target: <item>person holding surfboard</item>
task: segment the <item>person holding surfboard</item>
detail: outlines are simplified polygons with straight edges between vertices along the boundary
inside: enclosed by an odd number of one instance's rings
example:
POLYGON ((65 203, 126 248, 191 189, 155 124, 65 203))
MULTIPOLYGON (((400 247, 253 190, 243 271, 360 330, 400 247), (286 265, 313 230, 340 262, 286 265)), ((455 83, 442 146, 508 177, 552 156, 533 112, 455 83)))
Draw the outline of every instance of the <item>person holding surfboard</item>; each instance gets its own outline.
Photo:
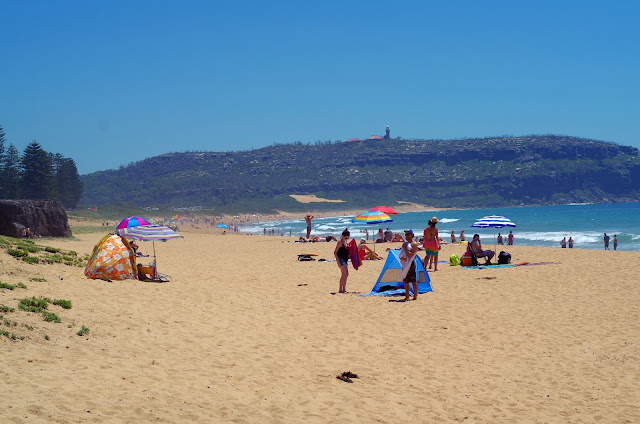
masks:
POLYGON ((341 271, 341 275, 339 285, 339 293, 346 293, 346 284, 348 276, 348 269, 349 251, 347 242, 350 237, 350 233, 346 227, 342 234, 340 240, 338 240, 336 246, 334 250, 334 254, 337 263, 341 271))

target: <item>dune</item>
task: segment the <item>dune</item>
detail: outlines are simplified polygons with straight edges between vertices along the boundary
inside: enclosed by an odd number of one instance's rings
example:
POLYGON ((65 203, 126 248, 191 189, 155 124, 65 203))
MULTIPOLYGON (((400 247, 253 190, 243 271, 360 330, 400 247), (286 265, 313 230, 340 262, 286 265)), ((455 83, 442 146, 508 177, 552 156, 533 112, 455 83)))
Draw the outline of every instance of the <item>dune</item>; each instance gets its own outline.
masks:
MULTIPOLYGON (((28 288, 0 289, 0 305, 16 308, 18 299, 35 296, 72 300, 71 310, 52 306, 62 323, 45 322, 40 315, 17 310, 1 314, 18 325, 10 330, 26 338, 17 341, 0 335, 0 367, 2 404, 0 422, 104 422, 137 423, 231 422, 242 423, 287 422, 564 422, 637 422, 640 418, 640 308, 640 286, 633 275, 640 264, 637 253, 508 246, 514 263, 556 262, 552 264, 496 269, 472 270, 440 264, 440 271, 430 274, 434 291, 407 303, 390 302, 386 297, 358 297, 372 288, 384 262, 366 262, 357 272, 351 268, 346 295, 337 295, 339 270, 335 262, 298 262, 299 253, 315 253, 320 258, 333 259, 334 243, 298 244, 288 238, 226 234, 183 226, 185 238, 156 244, 159 270, 173 277, 170 283, 158 284, 135 281, 97 281, 84 279, 83 268, 60 265, 30 265, 16 260, 0 248, 0 281, 11 284, 23 283, 28 288), (351 385, 335 378, 344 370, 359 374, 351 385), (83 325, 90 330, 85 336, 76 335, 83 325)), ((88 254, 103 234, 95 233, 76 234, 74 239, 46 239, 38 243, 88 254)), ((440 260, 465 250, 459 245, 444 245, 440 260)), ((141 243, 141 251, 151 253, 151 243, 141 243)), ((399 244, 376 245, 386 258, 385 247, 399 244)))

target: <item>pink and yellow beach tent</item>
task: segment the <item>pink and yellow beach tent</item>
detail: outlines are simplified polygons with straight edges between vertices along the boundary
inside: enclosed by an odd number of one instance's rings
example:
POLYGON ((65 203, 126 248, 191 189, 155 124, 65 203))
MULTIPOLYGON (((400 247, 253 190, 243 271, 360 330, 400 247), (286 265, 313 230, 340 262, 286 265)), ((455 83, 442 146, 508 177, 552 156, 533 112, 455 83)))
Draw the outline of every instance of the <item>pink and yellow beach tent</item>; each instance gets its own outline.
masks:
POLYGON ((137 279, 137 271, 135 258, 135 254, 128 241, 116 234, 108 234, 102 238, 94 248, 92 255, 87 264, 84 272, 86 277, 90 279, 115 280, 137 279))

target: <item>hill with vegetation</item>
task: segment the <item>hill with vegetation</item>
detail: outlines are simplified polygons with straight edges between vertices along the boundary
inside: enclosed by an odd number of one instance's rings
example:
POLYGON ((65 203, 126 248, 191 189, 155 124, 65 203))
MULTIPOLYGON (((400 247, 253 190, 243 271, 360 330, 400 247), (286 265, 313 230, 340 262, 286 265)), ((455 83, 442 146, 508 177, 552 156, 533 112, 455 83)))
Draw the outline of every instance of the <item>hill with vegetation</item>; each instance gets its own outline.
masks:
POLYGON ((470 207, 625 201, 640 201, 640 155, 638 149, 606 142, 563 136, 537 136, 450 140, 414 140, 392 139, 373 141, 280 144, 250 151, 169 153, 149 158, 116 170, 101 171, 82 176, 84 186, 83 205, 99 205, 125 202, 136 206, 175 207, 203 206, 225 212, 243 211, 250 212, 321 210, 365 208, 375 204, 393 205, 400 201, 421 203, 436 207, 470 207), (291 198, 292 194, 312 194, 322 198, 341 199, 345 203, 322 203, 302 204, 291 198))

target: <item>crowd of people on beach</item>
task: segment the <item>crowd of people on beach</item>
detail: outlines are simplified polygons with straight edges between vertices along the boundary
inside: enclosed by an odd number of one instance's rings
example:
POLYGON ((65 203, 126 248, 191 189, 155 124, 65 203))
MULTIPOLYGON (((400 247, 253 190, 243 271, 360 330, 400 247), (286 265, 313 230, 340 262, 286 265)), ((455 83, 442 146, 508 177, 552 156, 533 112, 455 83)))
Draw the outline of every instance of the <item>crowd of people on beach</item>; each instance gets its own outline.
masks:
MULTIPOLYGON (((416 240, 415 235, 412 229, 404 230, 404 236, 383 231, 379 229, 376 243, 391 242, 402 242, 398 256, 402 264, 402 272, 400 277, 404 285, 405 297, 403 301, 416 300, 418 295, 414 259, 420 249, 426 254, 422 262, 424 268, 438 272, 438 256, 443 244, 448 244, 439 235, 437 226, 438 218, 434 216, 428 223, 423 232, 423 236, 420 240, 416 240), (412 288, 413 297, 409 296, 412 288)), ((346 285, 349 273, 348 269, 349 255, 349 239, 351 235, 347 228, 342 233, 340 239, 336 241, 334 252, 335 259, 340 270, 339 293, 346 293, 346 285)), ((472 241, 467 243, 467 249, 478 257, 483 257, 489 265, 496 252, 490 250, 483 250, 479 234, 474 234, 472 241)), ((362 239, 358 248, 358 253, 361 260, 376 260, 383 259, 366 245, 366 240, 362 239)), ((513 245, 514 236, 511 231, 508 237, 509 244, 513 245)), ((460 243, 466 242, 463 229, 460 235, 460 243)), ((458 243, 453 230, 451 236, 451 243, 458 243)), ((307 231, 311 231, 311 222, 308 221, 307 231)))

